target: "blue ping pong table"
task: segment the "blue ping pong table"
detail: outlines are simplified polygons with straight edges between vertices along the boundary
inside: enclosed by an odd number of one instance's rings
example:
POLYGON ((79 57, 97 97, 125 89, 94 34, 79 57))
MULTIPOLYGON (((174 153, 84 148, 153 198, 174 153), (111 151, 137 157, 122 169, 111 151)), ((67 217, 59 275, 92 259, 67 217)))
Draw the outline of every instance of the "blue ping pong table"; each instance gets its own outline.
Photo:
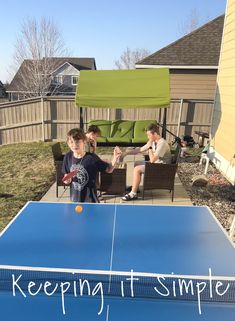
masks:
MULTIPOLYGON (((83 212, 79 215, 75 210, 76 203, 55 203, 29 202, 0 235, 0 320, 7 321, 113 321, 165 321, 178 320, 183 321, 196 320, 218 321, 235 319, 235 305, 233 301, 225 302, 214 302, 210 296, 204 301, 200 301, 200 314, 198 300, 188 300, 175 293, 174 300, 166 295, 171 291, 165 283, 165 275, 175 276, 177 281, 177 275, 190 276, 193 280, 199 276, 206 276, 210 279, 219 276, 224 283, 217 287, 221 298, 227 287, 226 276, 233 280, 229 298, 234 297, 235 261, 235 249, 215 218, 207 207, 183 206, 166 206, 110 204, 83 204, 83 212), (104 280, 108 274, 109 286, 114 274, 120 274, 120 293, 116 295, 102 295, 102 282, 92 280, 91 287, 92 294, 80 296, 73 290, 68 294, 61 294, 64 284, 59 283, 57 290, 53 295, 53 283, 44 284, 50 274, 56 273, 56 279, 65 272, 72 279, 82 271, 85 277, 96 274, 104 280), (141 277, 155 279, 150 297, 135 296, 141 277), (26 271, 29 275, 30 285, 22 281, 21 277, 26 271), (34 275, 43 285, 40 291, 34 279, 34 275)), ((65 284, 72 287, 79 282, 71 282, 65 284)), ((217 291, 210 282, 209 290, 217 291)), ((199 288, 194 287, 194 292, 199 288)))

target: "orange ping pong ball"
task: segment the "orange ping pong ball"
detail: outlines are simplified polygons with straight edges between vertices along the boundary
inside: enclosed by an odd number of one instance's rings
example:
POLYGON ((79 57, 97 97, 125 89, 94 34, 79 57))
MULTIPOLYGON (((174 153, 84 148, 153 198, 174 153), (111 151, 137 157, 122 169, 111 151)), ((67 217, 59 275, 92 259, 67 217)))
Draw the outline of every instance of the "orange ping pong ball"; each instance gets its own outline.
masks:
POLYGON ((77 213, 81 213, 83 211, 83 207, 79 205, 78 204, 75 208, 75 210, 77 213))

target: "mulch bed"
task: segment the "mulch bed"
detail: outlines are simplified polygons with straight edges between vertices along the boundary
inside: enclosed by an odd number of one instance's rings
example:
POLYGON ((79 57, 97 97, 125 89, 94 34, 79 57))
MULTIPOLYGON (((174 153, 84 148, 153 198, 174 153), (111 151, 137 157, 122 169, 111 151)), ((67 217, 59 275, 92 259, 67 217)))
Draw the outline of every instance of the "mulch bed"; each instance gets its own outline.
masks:
POLYGON ((182 183, 190 197, 194 205, 207 205, 211 209, 222 225, 225 229, 229 230, 231 224, 235 213, 235 187, 231 185, 229 181, 220 173, 212 163, 209 164, 207 175, 208 182, 206 186, 192 186, 193 177, 198 175, 202 175, 204 171, 204 166, 199 165, 199 157, 187 157, 180 159, 178 174, 182 183))

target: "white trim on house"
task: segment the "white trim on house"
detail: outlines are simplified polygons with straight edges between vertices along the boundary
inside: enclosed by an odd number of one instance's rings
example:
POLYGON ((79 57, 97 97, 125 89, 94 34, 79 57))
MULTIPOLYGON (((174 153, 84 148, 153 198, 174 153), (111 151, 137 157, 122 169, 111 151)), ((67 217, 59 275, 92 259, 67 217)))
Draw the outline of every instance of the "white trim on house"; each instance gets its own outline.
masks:
POLYGON ((235 185, 235 167, 234 158, 233 158, 229 161, 226 159, 221 155, 211 146, 209 150, 209 152, 208 156, 210 159, 214 164, 219 171, 222 172, 225 177, 230 181, 232 185, 235 185))
MULTIPOLYGON (((33 91, 18 91, 14 90, 16 91, 8 91, 6 92, 11 94, 12 93, 36 93, 33 91)), ((48 93, 50 93, 50 91, 45 92, 48 93)))
POLYGON ((78 69, 76 68, 72 65, 72 64, 68 62, 64 62, 64 63, 57 67, 51 74, 52 75, 57 72, 57 70, 61 68, 65 65, 67 65, 65 64, 69 65, 75 69, 78 69))
POLYGON ((72 86, 76 86, 78 82, 78 76, 74 75, 76 76, 72 75, 71 78, 71 84, 72 86), (75 79, 75 83, 74 81, 75 79))
POLYGON ((161 68, 178 69, 210 69, 217 70, 218 68, 218 66, 197 66, 191 65, 193 66, 181 65, 141 65, 137 64, 135 65, 136 69, 147 68, 161 68))

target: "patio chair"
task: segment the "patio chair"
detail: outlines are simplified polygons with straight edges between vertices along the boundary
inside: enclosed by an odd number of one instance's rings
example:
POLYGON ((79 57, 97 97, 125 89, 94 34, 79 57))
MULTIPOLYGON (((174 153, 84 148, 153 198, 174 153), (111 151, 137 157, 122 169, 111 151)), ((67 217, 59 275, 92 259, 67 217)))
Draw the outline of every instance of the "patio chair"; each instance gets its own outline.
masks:
POLYGON ((127 166, 125 162, 124 164, 120 165, 120 167, 114 169, 112 173, 110 173, 102 172, 100 176, 100 189, 101 191, 111 195, 121 195, 125 194, 126 188, 126 176, 127 166))
POLYGON ((144 194, 146 190, 150 190, 159 189, 169 190, 172 193, 171 196, 172 203, 174 199, 174 189, 175 177, 178 166, 178 161, 180 156, 181 150, 180 146, 177 143, 177 146, 175 152, 172 156, 172 164, 153 163, 147 162, 145 166, 145 171, 143 181, 143 192, 142 197, 144 200, 144 194))
POLYGON ((174 199, 174 189, 175 175, 177 170, 178 164, 172 164, 150 163, 146 163, 145 168, 144 178, 143 185, 143 200, 144 198, 144 192, 147 190, 160 189, 164 189, 169 190, 172 194, 172 203, 174 199))
POLYGON ((234 217, 230 227, 229 235, 232 240, 235 235, 235 215, 234 217))
POLYGON ((172 164, 174 164, 178 163, 181 153, 182 148, 181 147, 177 142, 176 148, 172 154, 172 164))
POLYGON ((203 165, 204 161, 205 163, 204 175, 207 175, 207 173, 209 165, 210 160, 208 156, 208 152, 210 147, 209 148, 209 144, 207 144, 203 149, 201 154, 200 159, 199 165, 203 165))
POLYGON ((64 154, 63 156, 62 152, 61 147, 59 142, 56 143, 51 146, 51 147, 54 160, 58 161, 60 161, 58 160, 63 161, 64 154))
POLYGON ((59 141, 58 143, 53 144, 51 148, 52 148, 52 152, 54 160, 54 162, 56 173, 56 196, 58 199, 58 188, 59 186, 63 186, 65 188, 66 186, 62 181, 63 176, 62 171, 63 158, 64 156, 62 153, 59 141))

